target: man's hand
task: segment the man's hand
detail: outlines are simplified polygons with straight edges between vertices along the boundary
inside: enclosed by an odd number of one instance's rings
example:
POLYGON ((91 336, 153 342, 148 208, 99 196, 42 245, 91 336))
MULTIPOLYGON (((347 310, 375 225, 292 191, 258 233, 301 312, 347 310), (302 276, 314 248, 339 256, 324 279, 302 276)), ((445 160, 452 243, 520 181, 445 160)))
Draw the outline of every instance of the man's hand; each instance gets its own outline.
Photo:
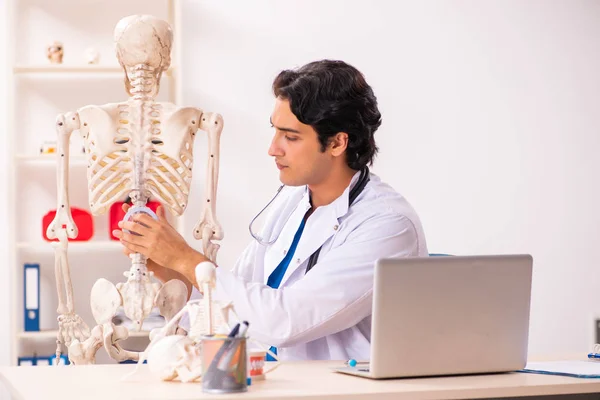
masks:
MULTIPOLYGON (((125 254, 140 253, 148 258, 147 264, 149 269, 155 272, 157 278, 169 280, 182 275, 184 282, 188 281, 195 285, 195 266, 201 262, 209 260, 188 245, 183 237, 170 225, 166 218, 164 207, 160 206, 157 209, 158 222, 148 215, 142 213, 134 215, 131 221, 121 221, 118 226, 122 229, 126 229, 132 233, 129 233, 114 229, 113 233, 125 247, 125 254)), ((123 206, 124 211, 130 208, 123 206)))
MULTIPOLYGON (((150 259, 146 259, 146 265, 148 270, 153 272, 155 277, 163 283, 173 279, 178 279, 183 281, 186 285, 190 284, 188 280, 181 274, 173 270, 157 264, 154 260, 150 259)), ((123 247, 123 253, 129 257, 133 252, 126 247, 123 247)))

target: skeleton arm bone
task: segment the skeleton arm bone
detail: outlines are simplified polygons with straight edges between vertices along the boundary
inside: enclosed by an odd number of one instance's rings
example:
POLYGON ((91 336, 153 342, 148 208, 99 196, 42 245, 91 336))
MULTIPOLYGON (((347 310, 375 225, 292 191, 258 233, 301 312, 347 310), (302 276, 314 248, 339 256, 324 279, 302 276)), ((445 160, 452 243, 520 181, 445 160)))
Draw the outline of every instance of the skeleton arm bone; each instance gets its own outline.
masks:
POLYGON ((62 228, 58 230, 57 235, 59 242, 53 244, 55 255, 55 275, 58 297, 58 304, 57 313, 62 315, 63 314, 74 313, 73 295, 73 291, 67 254, 68 242, 66 230, 62 228))
POLYGON ((205 318, 209 336, 210 335, 214 334, 213 327, 212 291, 216 285, 216 274, 215 270, 216 268, 214 264, 210 262, 201 262, 195 269, 196 280, 199 286, 202 287, 203 299, 205 303, 205 318))
POLYGON ((75 341, 80 342, 86 341, 90 336, 90 329, 85 323, 74 311, 73 292, 67 255, 68 242, 66 230, 62 228, 58 230, 59 242, 53 243, 55 254, 55 274, 58 298, 58 305, 57 312, 59 313, 58 322, 59 327, 57 337, 56 357, 58 361, 61 351, 61 345, 64 344, 68 347, 75 341))
POLYGON ((201 120, 200 129, 208 133, 208 144, 209 152, 206 185, 205 192, 206 198, 200 220, 194 229, 194 237, 198 240, 202 239, 202 243, 203 253, 214 263, 220 246, 212 242, 213 239, 220 240, 225 236, 222 228, 216 217, 216 198, 218 182, 220 137, 223 126, 223 119, 219 114, 213 113, 203 113, 201 120))
POLYGON ((73 220, 68 199, 68 163, 70 134, 80 127, 79 115, 75 112, 57 115, 56 124, 58 149, 57 158, 58 169, 57 180, 57 197, 58 205, 55 217, 47 229, 46 235, 50 239, 59 239, 58 243, 53 244, 55 252, 55 274, 58 298, 59 330, 58 329, 56 355, 60 356, 61 344, 68 346, 75 340, 82 342, 89 338, 91 333, 88 327, 74 311, 73 292, 67 255, 68 239, 77 237, 78 229, 73 220))
POLYGON ((58 205, 55 217, 48 227, 46 234, 49 239, 57 239, 57 231, 66 225, 67 234, 69 238, 76 238, 78 234, 78 229, 73 220, 70 208, 68 193, 68 189, 69 173, 68 169, 69 155, 69 142, 72 131, 80 129, 80 122, 78 112, 69 112, 65 114, 61 114, 56 118, 56 122, 58 149, 57 155, 58 161, 57 189, 58 205))

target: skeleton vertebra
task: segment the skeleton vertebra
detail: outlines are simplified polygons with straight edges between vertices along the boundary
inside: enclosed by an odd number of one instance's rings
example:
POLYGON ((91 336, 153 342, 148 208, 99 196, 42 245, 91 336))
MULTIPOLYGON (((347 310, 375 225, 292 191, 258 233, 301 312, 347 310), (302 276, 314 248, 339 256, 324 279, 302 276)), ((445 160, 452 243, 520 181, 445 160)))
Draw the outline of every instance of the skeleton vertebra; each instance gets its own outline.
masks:
POLYGON ((134 209, 143 211, 150 197, 156 198, 174 214, 180 216, 186 208, 192 177, 194 136, 199 129, 208 133, 209 152, 204 211, 194 230, 194 237, 202 241, 203 251, 211 260, 215 260, 219 246, 212 241, 223 239, 223 231, 216 217, 216 196, 218 177, 219 145, 223 122, 220 115, 189 107, 182 108, 173 104, 155 102, 162 73, 169 68, 172 37, 171 27, 165 22, 151 16, 135 15, 122 19, 116 26, 114 35, 118 60, 125 73, 125 86, 130 97, 126 102, 84 107, 58 116, 56 120, 58 140, 58 204, 56 216, 47 229, 48 239, 59 239, 56 249, 56 274, 59 299, 59 332, 57 340, 57 356, 63 343, 68 347, 71 361, 77 364, 94 362, 96 352, 103 344, 110 356, 118 360, 138 358, 138 353, 123 351, 117 342, 128 337, 128 331, 113 325, 111 320, 121 305, 127 317, 133 321, 135 330, 140 330, 144 320, 155 305, 168 322, 184 305, 187 298, 187 290, 183 282, 174 280, 163 285, 151 282, 152 273, 147 269, 145 257, 141 254, 131 254, 131 268, 125 273, 128 281, 115 285, 104 279, 98 279, 91 292, 91 306, 98 325, 91 331, 74 311, 71 282, 67 256, 67 238, 76 238, 78 231, 71 215, 68 194, 69 138, 74 131, 79 131, 83 139, 88 165, 87 171, 89 206, 94 215, 104 214, 112 204, 128 195, 132 200, 134 209))

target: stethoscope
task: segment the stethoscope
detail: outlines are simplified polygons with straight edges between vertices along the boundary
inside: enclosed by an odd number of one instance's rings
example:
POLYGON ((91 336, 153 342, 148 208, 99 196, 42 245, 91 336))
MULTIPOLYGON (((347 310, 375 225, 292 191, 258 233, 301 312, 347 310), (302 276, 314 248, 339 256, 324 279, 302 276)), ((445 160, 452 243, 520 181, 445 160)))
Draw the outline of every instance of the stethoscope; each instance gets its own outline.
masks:
MULTIPOLYGON (((254 233, 252 227, 255 221, 269 206, 277 197, 285 185, 281 185, 274 196, 266 205, 251 221, 249 225, 249 231, 252 237, 261 245, 266 246, 273 244, 277 241, 285 224, 283 224, 281 229, 274 238, 268 241, 263 240, 260 236, 254 233)), ((364 189, 370 178, 369 168, 365 167, 361 171, 358 181, 350 191, 349 196, 349 208, 358 196, 364 189)), ((310 256, 306 272, 312 269, 317 262, 321 248, 321 247, 310 256)))

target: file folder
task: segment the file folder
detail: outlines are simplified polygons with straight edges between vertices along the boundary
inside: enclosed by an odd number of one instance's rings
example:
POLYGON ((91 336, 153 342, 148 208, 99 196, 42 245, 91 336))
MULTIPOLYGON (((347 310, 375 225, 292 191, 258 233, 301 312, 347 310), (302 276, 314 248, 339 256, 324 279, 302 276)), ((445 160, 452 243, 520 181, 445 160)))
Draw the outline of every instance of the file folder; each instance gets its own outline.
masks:
MULTIPOLYGON (((56 365, 56 355, 48 356, 39 356, 34 353, 34 355, 30 357, 28 356, 18 357, 18 366, 43 366, 56 365)), ((61 355, 59 363, 61 365, 66 365, 70 364, 66 355, 61 355)))
MULTIPOLYGON (((63 354, 61 354, 59 361, 59 365, 69 365, 70 363, 67 356, 63 354)), ((56 355, 53 355, 49 357, 49 361, 51 365, 56 365, 56 355)))
POLYGON ((18 360, 18 365, 21 366, 31 366, 36 365, 36 357, 19 357, 18 360))
POLYGON ((40 268, 39 264, 24 264, 24 319, 25 331, 40 331, 39 318, 40 290, 40 268))
POLYGON ((50 364, 50 359, 47 357, 38 357, 36 360, 36 366, 49 366, 50 364))
POLYGON ((525 368, 519 371, 520 372, 567 376, 572 377, 592 379, 600 379, 600 363, 593 361, 578 361, 560 360, 562 361, 540 362, 528 362, 525 368))

